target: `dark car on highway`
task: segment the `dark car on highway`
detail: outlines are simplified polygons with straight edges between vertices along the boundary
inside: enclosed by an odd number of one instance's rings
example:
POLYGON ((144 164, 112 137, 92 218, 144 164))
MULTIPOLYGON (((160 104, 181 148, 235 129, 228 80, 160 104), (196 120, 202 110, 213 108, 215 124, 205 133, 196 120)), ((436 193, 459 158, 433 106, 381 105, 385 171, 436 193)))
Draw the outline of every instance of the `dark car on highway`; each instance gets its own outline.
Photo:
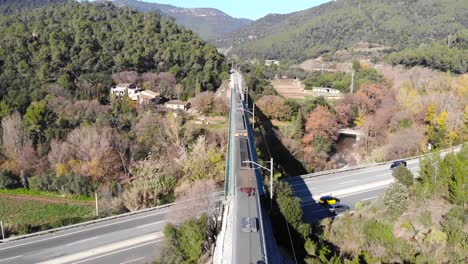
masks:
POLYGON ((336 204, 340 202, 340 199, 327 195, 327 196, 320 197, 319 202, 319 204, 327 206, 330 205, 336 204))
POLYGON ((398 167, 398 166, 402 166, 406 167, 407 166, 407 162, 403 160, 400 160, 393 162, 390 167, 391 171, 392 170, 398 167))
POLYGON ((331 213, 336 215, 347 211, 350 210, 350 207, 347 205, 337 203, 329 206, 329 209, 331 213))

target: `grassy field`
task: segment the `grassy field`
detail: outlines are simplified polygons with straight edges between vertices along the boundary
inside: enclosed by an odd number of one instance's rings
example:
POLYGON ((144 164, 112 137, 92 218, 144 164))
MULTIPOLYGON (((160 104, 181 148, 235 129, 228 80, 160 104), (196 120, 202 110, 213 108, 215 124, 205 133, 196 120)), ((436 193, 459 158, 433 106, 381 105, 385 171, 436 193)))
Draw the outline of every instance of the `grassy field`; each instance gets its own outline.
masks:
POLYGON ((94 218, 94 208, 92 203, 68 199, 60 198, 56 199, 49 196, 29 195, 17 195, 0 193, 0 219, 3 223, 6 230, 7 235, 16 235, 30 233, 80 222, 90 220, 94 218))

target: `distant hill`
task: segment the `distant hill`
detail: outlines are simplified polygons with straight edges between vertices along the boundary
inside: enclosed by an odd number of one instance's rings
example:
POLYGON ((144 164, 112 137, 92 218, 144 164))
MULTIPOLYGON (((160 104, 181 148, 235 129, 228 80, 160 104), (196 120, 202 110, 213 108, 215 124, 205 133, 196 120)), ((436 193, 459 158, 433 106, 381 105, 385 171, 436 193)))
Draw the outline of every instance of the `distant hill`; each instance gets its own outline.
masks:
POLYGON ((218 39, 226 34, 237 30, 253 22, 248 19, 242 19, 234 18, 217 9, 209 8, 182 8, 170 5, 151 3, 134 0, 114 0, 113 2, 118 6, 125 6, 130 7, 142 12, 158 12, 175 18, 177 23, 199 34, 204 39, 208 41, 218 39))
POLYGON ((298 61, 319 55, 325 52, 349 48, 360 42, 367 42, 386 46, 394 50, 399 50, 409 47, 416 47, 422 44, 445 38, 451 33, 456 33, 463 29, 468 27, 468 0, 412 0, 408 1, 394 0, 337 0, 306 10, 284 15, 272 14, 256 21, 250 25, 228 35, 214 44, 220 47, 234 47, 232 53, 252 58, 288 59, 298 61))

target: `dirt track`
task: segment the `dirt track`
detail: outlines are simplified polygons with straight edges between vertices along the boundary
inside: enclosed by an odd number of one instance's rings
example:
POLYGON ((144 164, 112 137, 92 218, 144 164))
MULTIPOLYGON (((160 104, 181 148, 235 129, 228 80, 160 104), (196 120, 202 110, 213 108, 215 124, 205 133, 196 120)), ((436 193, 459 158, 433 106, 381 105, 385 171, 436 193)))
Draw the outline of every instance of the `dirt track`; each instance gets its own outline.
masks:
POLYGON ((304 99, 308 96, 313 96, 312 92, 310 91, 304 90, 304 87, 300 81, 293 79, 281 79, 279 80, 275 80, 271 81, 271 83, 274 87, 278 93, 287 98, 296 99, 304 99))
POLYGON ((94 203, 91 201, 79 201, 62 198, 43 197, 27 195, 23 195, 5 194, 0 194, 0 198, 3 197, 14 199, 30 200, 43 202, 48 203, 63 203, 79 205, 91 205, 94 203))

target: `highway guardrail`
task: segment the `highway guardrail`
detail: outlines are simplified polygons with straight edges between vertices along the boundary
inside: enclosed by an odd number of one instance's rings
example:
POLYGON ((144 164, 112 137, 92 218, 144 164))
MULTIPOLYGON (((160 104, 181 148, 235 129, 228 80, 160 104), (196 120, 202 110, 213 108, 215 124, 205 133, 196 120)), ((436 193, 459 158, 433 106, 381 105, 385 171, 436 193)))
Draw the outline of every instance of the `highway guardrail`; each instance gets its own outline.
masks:
MULTIPOLYGON (((108 221, 129 216, 135 215, 148 212, 160 210, 167 208, 180 203, 184 203, 188 201, 196 200, 198 199, 191 199, 172 203, 159 206, 140 210, 111 216, 97 219, 80 223, 74 224, 52 229, 42 231, 24 235, 14 236, 1 240, 0 239, 0 243, 5 243, 18 240, 57 232, 75 228, 108 221)), ((225 192, 221 191, 213 193, 211 197, 217 197, 221 196, 225 192)))
MULTIPOLYGON (((384 162, 376 163, 371 163, 363 165, 359 165, 351 167, 337 169, 333 170, 329 170, 320 172, 307 174, 303 175, 290 177, 282 179, 280 180, 288 182, 300 179, 304 179, 318 177, 328 175, 334 175, 334 174, 362 169, 375 167, 383 165, 388 165, 398 160, 407 160, 405 161, 415 160, 424 157, 434 154, 432 153, 428 153, 424 154, 407 158, 398 159, 384 162)), ((436 152, 443 153, 447 153, 452 151, 462 149, 460 148, 464 145, 462 144, 450 148, 438 151, 436 152)))

